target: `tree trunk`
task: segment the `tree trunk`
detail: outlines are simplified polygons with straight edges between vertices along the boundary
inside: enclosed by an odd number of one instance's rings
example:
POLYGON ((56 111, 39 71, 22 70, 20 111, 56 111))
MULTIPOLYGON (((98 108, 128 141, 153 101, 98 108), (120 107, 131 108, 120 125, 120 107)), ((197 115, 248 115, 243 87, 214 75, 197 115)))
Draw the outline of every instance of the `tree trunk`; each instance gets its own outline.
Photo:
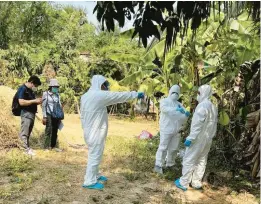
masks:
POLYGON ((75 101, 76 108, 77 110, 77 112, 80 116, 80 109, 78 101, 76 97, 74 97, 75 101))
POLYGON ((150 107, 150 97, 148 97, 147 105, 147 109, 146 113, 149 113, 150 107))
POLYGON ((134 108, 135 106, 133 102, 131 105, 131 114, 130 112, 131 118, 135 118, 135 113, 134 108))

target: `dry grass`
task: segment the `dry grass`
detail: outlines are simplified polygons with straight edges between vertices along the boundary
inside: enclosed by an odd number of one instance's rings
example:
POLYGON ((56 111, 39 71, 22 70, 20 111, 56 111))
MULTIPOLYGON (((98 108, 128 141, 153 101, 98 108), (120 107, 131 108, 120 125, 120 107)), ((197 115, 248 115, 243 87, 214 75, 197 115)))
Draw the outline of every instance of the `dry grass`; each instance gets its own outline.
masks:
MULTIPOLYGON (((16 91, 8 87, 4 86, 0 86, 0 149, 4 149, 9 148, 22 146, 21 145, 19 138, 20 124, 20 117, 13 116, 12 112, 11 111, 12 100, 14 95, 15 95, 16 91)), ((36 126, 33 131, 31 139, 33 143, 39 143, 38 138, 43 129, 42 125, 39 125, 39 121, 36 121, 36 126)), ((41 113, 42 111, 40 107, 38 107, 38 111, 37 116, 38 118, 42 118, 42 114, 41 113)))
POLYGON ((12 97, 15 93, 13 89, 4 86, 0 86, 0 149, 15 147, 19 146, 18 134, 19 126, 17 125, 18 121, 16 119, 12 114, 11 109, 12 97))

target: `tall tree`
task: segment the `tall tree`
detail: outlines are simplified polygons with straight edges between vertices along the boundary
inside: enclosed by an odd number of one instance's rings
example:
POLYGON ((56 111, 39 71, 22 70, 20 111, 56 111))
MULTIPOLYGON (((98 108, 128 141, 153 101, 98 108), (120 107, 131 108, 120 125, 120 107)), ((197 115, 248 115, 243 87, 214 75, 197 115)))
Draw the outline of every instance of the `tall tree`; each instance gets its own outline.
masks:
POLYGON ((131 1, 98 1, 96 6, 93 12, 97 12, 97 18, 102 24, 103 29, 106 27, 108 31, 114 31, 115 27, 114 20, 118 21, 120 27, 125 26, 125 17, 129 20, 134 19, 134 30, 132 38, 138 34, 139 37, 142 41, 144 47, 147 47, 149 37, 154 36, 160 40, 160 31, 166 31, 165 51, 169 50, 173 45, 179 32, 182 37, 186 35, 189 28, 192 30, 194 35, 204 19, 207 19, 210 15, 211 11, 217 8, 218 6, 219 12, 223 6, 223 9, 228 18, 233 17, 233 13, 240 13, 245 10, 248 10, 249 14, 251 14, 254 21, 259 23, 260 19, 260 1, 242 2, 232 2, 226 1, 222 2, 220 1, 216 2, 204 1, 206 2, 198 1, 191 2, 185 1, 141 1, 137 2, 131 1))

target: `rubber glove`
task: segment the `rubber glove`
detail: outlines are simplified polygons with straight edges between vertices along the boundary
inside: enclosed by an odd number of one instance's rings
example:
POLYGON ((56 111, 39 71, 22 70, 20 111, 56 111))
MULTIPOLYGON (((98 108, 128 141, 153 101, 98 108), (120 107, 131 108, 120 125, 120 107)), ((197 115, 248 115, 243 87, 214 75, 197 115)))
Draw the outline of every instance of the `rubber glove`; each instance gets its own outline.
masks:
POLYGON ((143 99, 144 97, 144 93, 142 92, 138 92, 138 99, 143 99))
POLYGON ((184 143, 184 144, 186 147, 190 147, 191 145, 191 141, 186 139, 184 143))
POLYGON ((185 114, 185 112, 183 108, 179 105, 177 109, 176 107, 176 111, 178 111, 182 113, 183 114, 185 114))
POLYGON ((189 117, 190 116, 190 112, 188 111, 185 112, 186 117, 189 117))

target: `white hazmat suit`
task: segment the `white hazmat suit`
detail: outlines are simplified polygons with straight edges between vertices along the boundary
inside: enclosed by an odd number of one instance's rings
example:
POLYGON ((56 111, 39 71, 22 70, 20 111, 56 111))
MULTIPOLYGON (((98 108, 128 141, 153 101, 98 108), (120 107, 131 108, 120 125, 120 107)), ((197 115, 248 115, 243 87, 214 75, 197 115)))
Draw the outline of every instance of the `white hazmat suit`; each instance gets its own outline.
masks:
POLYGON ((88 160, 85 178, 84 179, 84 185, 88 186, 97 183, 99 165, 101 161, 104 149, 108 128, 108 121, 107 106, 118 103, 122 103, 132 99, 137 98, 138 94, 136 91, 130 92, 115 92, 105 91, 101 90, 101 86, 106 80, 106 78, 100 75, 94 75, 91 81, 91 88, 81 98, 81 105, 80 109, 81 113, 81 120, 82 126, 84 133, 84 137, 85 141, 88 146, 88 160))
POLYGON ((168 97, 160 101, 160 119, 159 123, 160 127, 160 143, 156 155, 155 169, 156 168, 165 166, 164 162, 166 158, 166 167, 171 167, 175 165, 175 159, 177 155, 178 150, 181 136, 180 132, 183 126, 187 120, 187 116, 183 113, 177 110, 178 107, 183 108, 184 112, 185 110, 182 105, 178 100, 180 93, 180 87, 177 85, 173 85, 169 91, 168 97), (167 159, 166 157, 167 154, 167 159))
POLYGON ((207 162, 207 157, 211 146, 212 140, 216 133, 217 128, 217 124, 218 112, 216 107, 212 103, 209 99, 212 94, 211 86, 207 85, 203 85, 198 89, 199 93, 197 99, 199 103, 196 108, 192 119, 190 135, 185 139, 191 141, 191 146, 187 147, 183 159, 183 163, 182 176, 180 179, 180 185, 186 188, 191 183, 193 188, 201 188, 202 186, 201 180, 202 180, 207 162))

